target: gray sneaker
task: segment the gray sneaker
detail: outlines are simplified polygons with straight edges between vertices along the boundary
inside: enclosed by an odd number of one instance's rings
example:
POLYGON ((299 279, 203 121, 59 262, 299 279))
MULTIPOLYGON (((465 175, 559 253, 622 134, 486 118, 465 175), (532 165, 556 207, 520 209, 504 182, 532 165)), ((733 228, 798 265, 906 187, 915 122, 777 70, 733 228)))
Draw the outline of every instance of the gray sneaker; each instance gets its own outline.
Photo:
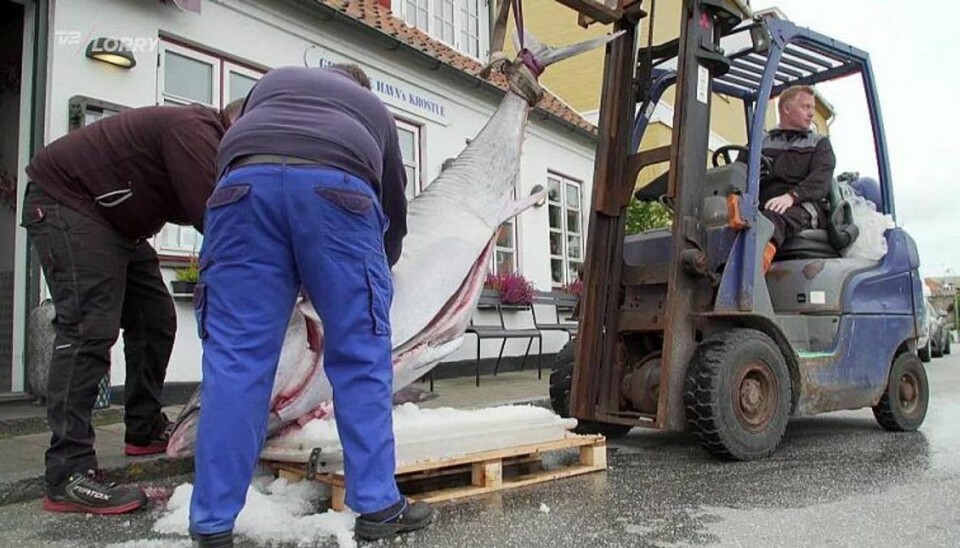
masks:
POLYGON ((97 480, 95 471, 89 471, 85 473, 74 473, 62 485, 48 488, 47 495, 43 501, 43 509, 50 512, 73 512, 97 514, 121 514, 135 511, 146 505, 147 497, 139 487, 103 483, 97 480))

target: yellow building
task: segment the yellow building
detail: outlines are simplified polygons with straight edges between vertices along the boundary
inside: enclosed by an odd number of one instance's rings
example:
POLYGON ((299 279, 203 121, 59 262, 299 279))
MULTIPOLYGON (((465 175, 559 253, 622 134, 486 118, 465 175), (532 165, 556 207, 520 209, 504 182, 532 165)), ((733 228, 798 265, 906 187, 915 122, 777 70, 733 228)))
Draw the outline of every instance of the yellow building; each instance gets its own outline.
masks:
MULTIPOLYGON (((543 85, 591 121, 597 122, 603 74, 604 50, 598 49, 581 55, 552 67, 541 78, 543 85)), ((601 25, 593 25, 586 30, 577 26, 577 13, 554 0, 524 0, 524 26, 542 42, 550 44, 565 44, 608 33, 611 28, 601 25)), ((738 100, 714 94, 712 102, 710 151, 725 144, 745 144, 747 138, 745 126, 743 104, 738 100)), ((659 0, 655 5, 653 37, 653 44, 661 44, 678 37, 681 26, 680 16, 683 0, 659 0)), ((647 130, 641 143, 641 149, 650 149, 670 144, 672 119, 673 92, 672 88, 666 92, 659 108, 647 130)), ((833 113, 829 103, 819 98, 816 122, 818 132, 827 133, 833 113)), ((637 179, 640 187, 665 170, 665 164, 645 169, 637 179)), ((640 22, 639 44, 646 45, 648 41, 650 15, 640 22)), ((768 109, 768 128, 776 125, 776 107, 773 103, 768 109)), ((651 1, 645 0, 642 7, 649 12, 651 1)), ((782 17, 778 9, 776 15, 782 17)))

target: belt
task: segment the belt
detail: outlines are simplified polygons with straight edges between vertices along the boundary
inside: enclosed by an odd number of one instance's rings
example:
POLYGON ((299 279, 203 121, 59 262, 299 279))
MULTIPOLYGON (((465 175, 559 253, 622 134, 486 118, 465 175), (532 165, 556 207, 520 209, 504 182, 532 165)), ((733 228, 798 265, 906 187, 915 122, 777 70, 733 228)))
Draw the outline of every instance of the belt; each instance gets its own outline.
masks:
POLYGON ((324 165, 319 162, 296 157, 270 154, 255 154, 243 156, 233 161, 230 165, 231 168, 234 168, 247 165, 264 164, 311 165, 324 165))

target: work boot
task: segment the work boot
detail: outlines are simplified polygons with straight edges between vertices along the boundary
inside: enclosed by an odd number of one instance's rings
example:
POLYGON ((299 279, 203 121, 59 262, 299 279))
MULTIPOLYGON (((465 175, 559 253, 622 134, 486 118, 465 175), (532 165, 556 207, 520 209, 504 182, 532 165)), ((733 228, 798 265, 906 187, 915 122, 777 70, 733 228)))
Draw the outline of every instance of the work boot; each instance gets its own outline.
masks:
POLYGON ((417 530, 427 526, 431 523, 433 515, 432 507, 425 502, 413 501, 403 498, 398 503, 379 512, 362 514, 355 520, 355 533, 357 537, 366 540, 375 540, 393 537, 398 534, 417 530))
POLYGON ((96 473, 92 470, 85 473, 74 473, 60 486, 48 487, 46 496, 42 504, 44 510, 51 512, 74 512, 96 514, 121 514, 135 511, 146 505, 147 497, 139 487, 102 483, 96 479, 96 473))
POLYGON ((127 456, 145 456, 164 453, 174 426, 164 413, 161 413, 157 421, 156 425, 148 439, 137 439, 127 438, 125 445, 124 451, 127 456))
POLYGON ((772 242, 768 242, 765 247, 764 251, 763 260, 763 273, 765 274, 771 269, 772 263, 777 251, 777 248, 772 242))
POLYGON ((232 531, 225 531, 225 532, 206 534, 192 534, 191 536, 194 541, 194 546, 201 548, 233 548, 234 546, 232 531))

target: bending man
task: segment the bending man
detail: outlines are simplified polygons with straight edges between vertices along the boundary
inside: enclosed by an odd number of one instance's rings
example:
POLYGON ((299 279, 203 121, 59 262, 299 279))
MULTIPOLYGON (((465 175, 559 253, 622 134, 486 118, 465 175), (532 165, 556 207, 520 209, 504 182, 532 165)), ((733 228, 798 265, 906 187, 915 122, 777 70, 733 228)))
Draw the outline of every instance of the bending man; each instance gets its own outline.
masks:
POLYGON ((52 438, 45 456, 47 493, 42 506, 48 511, 114 514, 137 510, 147 501, 139 487, 105 484, 96 479, 97 462, 91 418, 100 380, 110 369, 110 351, 123 327, 126 370, 124 419, 126 454, 136 456, 165 452, 168 421, 162 412, 162 388, 177 328, 174 306, 160 273, 157 254, 147 241, 167 223, 190 224, 202 232, 205 202, 214 188, 216 151, 221 138, 242 103, 234 102, 219 113, 198 105, 183 107, 147 107, 123 112, 70 133, 41 149, 26 170, 31 179, 24 200, 22 222, 35 246, 56 308, 56 337, 49 375, 47 412, 52 438))
POLYGON ((399 494, 395 481, 395 452, 392 425, 392 368, 389 314, 393 291, 390 267, 398 259, 406 229, 405 176, 394 119, 369 88, 369 80, 353 65, 330 68, 281 68, 268 73, 251 92, 238 123, 226 134, 217 158, 222 177, 208 204, 207 231, 201 254, 201 297, 195 300, 204 349, 201 406, 195 458, 196 478, 190 513, 190 530, 201 546, 232 546, 232 531, 265 440, 269 402, 283 339, 301 284, 305 287, 324 325, 324 367, 333 388, 336 423, 344 454, 347 505, 357 513, 356 535, 368 539, 383 538, 429 525, 433 512, 426 503, 409 502, 399 494))

